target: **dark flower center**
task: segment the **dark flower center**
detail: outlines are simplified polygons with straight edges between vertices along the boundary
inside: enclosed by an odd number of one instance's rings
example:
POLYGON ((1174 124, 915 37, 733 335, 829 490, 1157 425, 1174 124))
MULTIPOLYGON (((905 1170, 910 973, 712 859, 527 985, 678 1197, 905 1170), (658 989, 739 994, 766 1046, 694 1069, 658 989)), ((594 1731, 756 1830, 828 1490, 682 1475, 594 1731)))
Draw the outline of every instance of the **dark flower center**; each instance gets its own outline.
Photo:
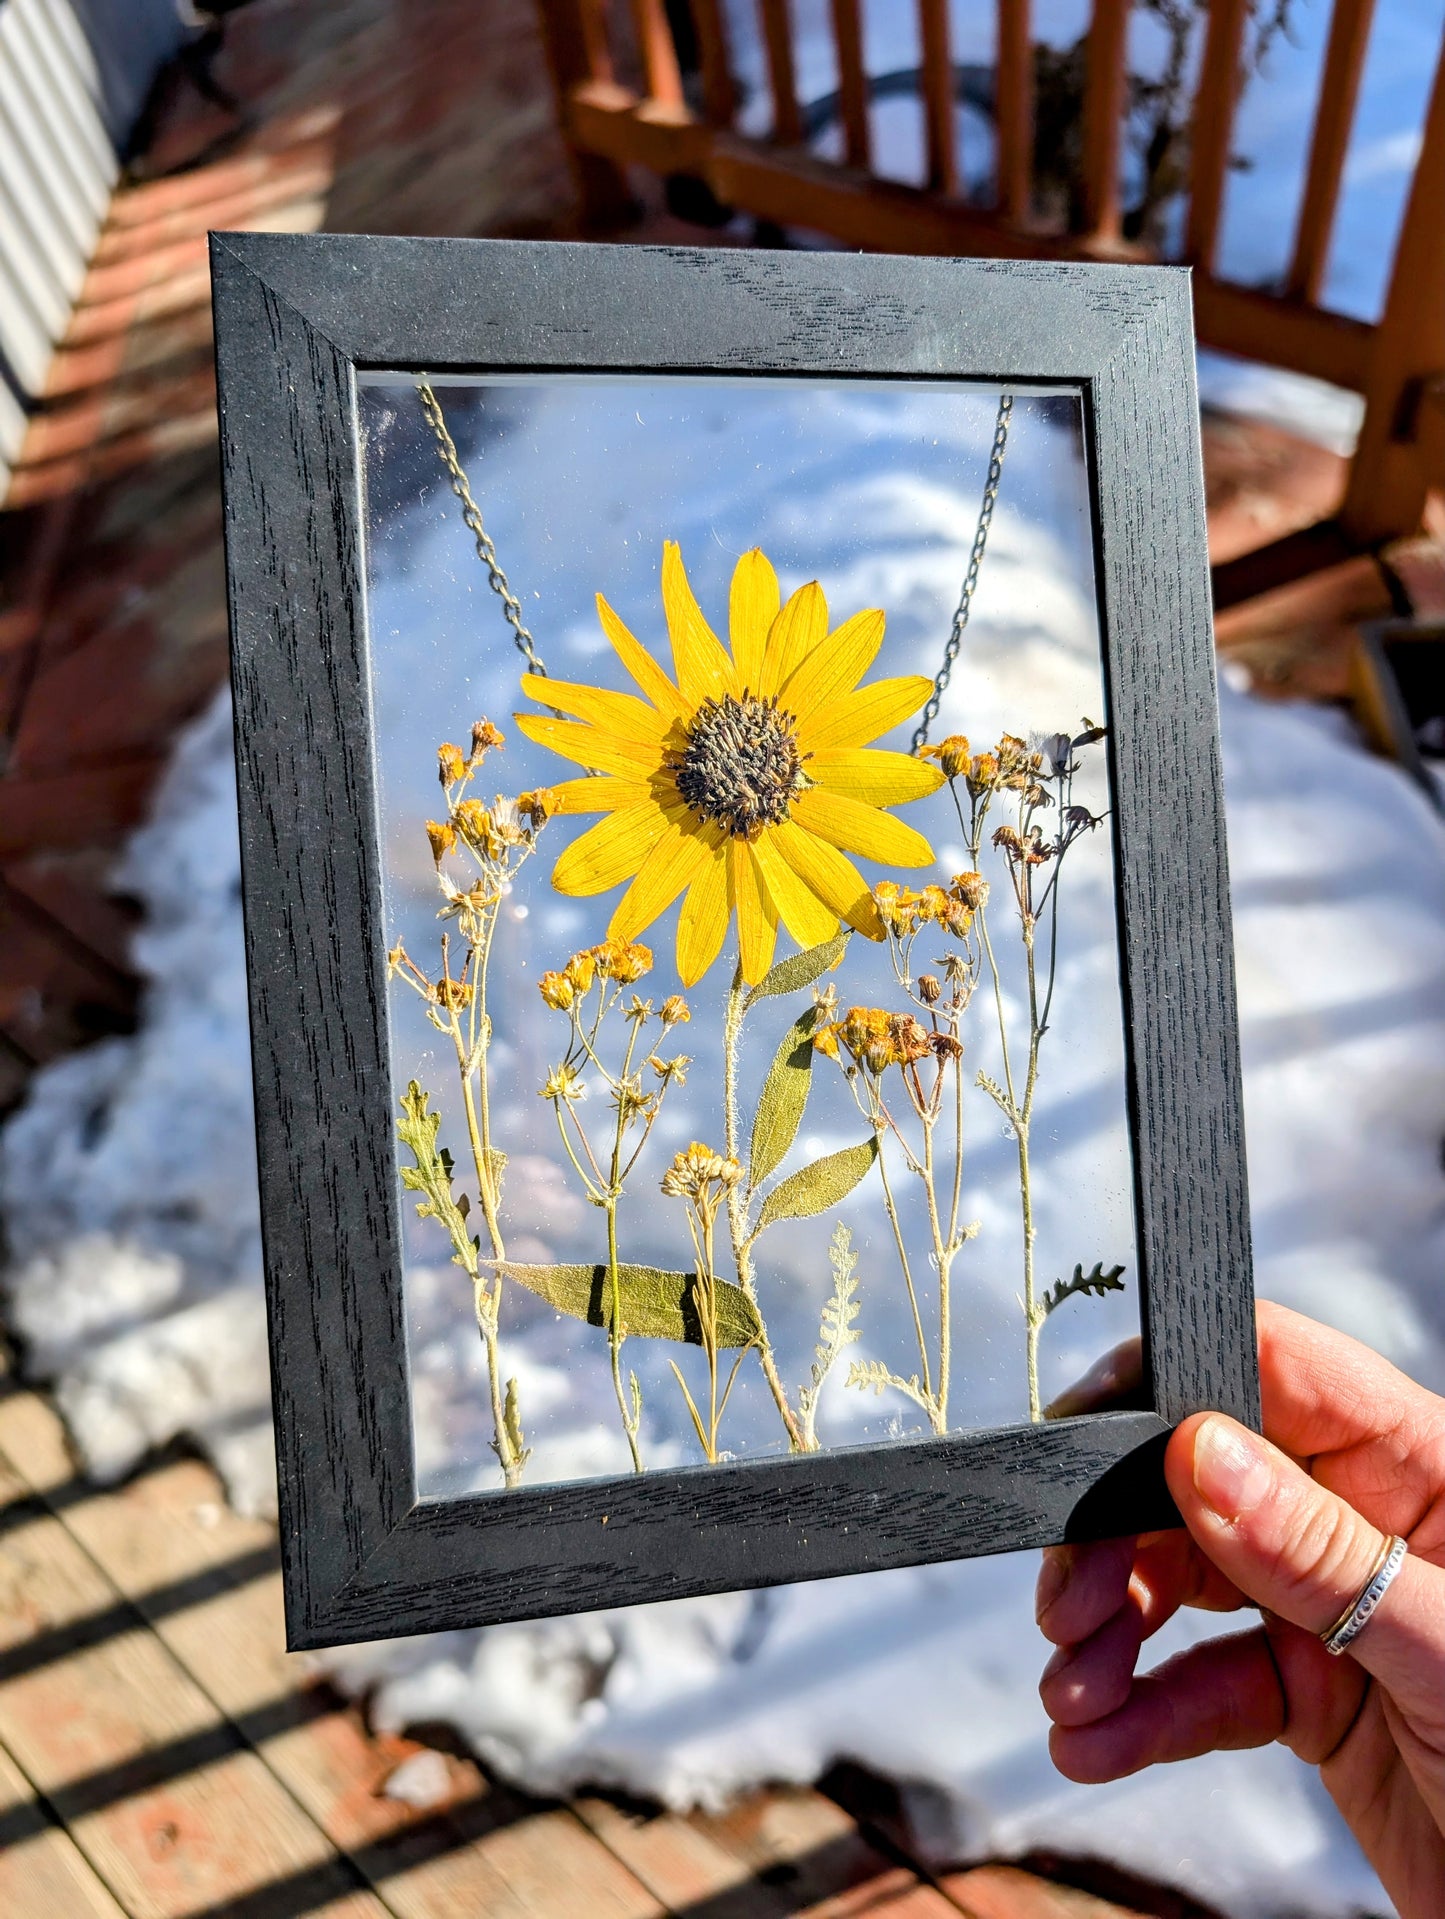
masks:
POLYGON ((701 703, 687 732, 687 745, 673 768, 679 793, 686 805, 705 820, 721 824, 732 837, 756 839, 764 827, 787 819, 792 799, 806 783, 792 715, 779 710, 775 698, 764 699, 745 694, 740 700, 730 695, 701 703))

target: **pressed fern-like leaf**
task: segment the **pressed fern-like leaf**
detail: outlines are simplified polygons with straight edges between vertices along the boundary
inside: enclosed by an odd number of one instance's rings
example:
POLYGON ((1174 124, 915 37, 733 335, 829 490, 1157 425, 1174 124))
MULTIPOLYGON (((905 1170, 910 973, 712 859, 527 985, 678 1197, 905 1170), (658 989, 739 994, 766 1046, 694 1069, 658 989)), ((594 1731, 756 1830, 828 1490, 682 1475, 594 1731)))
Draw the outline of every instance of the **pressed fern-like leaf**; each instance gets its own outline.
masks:
POLYGON ((851 1230, 841 1221, 836 1227, 828 1248, 834 1286, 821 1312, 819 1339, 808 1385, 799 1390, 799 1404, 805 1441, 810 1450, 816 1443, 816 1418, 818 1401, 826 1379, 845 1348, 861 1337, 853 1324, 862 1308, 857 1296, 857 1255, 853 1252, 851 1230))
POLYGON ((1096 1262, 1094 1268, 1085 1275, 1081 1263, 1076 1264, 1072 1277, 1067 1280, 1060 1280, 1040 1297, 1041 1312, 1045 1318, 1071 1297, 1094 1294, 1101 1297, 1112 1292, 1121 1292, 1126 1289, 1122 1277, 1126 1267, 1118 1263, 1105 1272, 1101 1262, 1096 1262))

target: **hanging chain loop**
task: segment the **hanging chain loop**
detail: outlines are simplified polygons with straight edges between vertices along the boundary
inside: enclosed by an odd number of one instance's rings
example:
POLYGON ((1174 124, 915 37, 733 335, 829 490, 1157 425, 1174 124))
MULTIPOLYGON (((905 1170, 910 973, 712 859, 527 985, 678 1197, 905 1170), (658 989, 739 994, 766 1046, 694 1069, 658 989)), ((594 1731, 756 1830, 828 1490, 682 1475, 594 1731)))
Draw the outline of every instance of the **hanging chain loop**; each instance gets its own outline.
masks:
POLYGON ((421 404, 437 442, 440 456, 450 478, 451 489, 462 506, 462 519, 474 538, 477 555, 487 569, 489 584, 502 602, 504 616, 514 632, 514 643, 536 675, 547 678, 547 669, 536 650, 535 639, 523 621, 521 604, 499 562, 494 544, 486 530, 439 403, 425 374, 416 383, 421 404))
MULTIPOLYGON (((451 488, 461 505, 463 521, 473 536, 478 556, 486 568, 490 586, 502 602, 504 615, 513 630, 514 642, 535 674, 546 678, 547 669, 537 652, 534 637, 523 621, 521 605, 501 565, 474 498, 439 403, 427 378, 418 378, 418 395, 450 479, 451 488)), ((927 742, 929 729, 938 714, 960 651, 991 527, 1006 452, 1013 401, 1013 395, 1004 392, 1000 400, 980 512, 966 573, 938 674, 910 746, 916 755, 927 742)))
POLYGON ((1014 395, 1006 392, 1001 395, 978 522, 966 572, 940 669, 934 681, 933 689, 911 741, 911 751, 917 755, 926 743, 930 727, 939 714, 942 698, 948 687, 970 616, 973 599, 995 509, 1007 443, 1014 395))

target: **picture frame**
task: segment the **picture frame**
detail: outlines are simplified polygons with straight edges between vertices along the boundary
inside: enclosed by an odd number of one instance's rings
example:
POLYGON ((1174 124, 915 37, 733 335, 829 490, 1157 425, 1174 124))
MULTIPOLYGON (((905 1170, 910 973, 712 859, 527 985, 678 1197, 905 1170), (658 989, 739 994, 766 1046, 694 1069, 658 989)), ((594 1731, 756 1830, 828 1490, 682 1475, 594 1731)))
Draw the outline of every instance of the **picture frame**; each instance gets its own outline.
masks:
POLYGON ((1172 1426, 1204 1407, 1259 1424, 1250 1249, 1189 277, 1182 269, 543 243, 219 233, 211 239, 245 914, 288 1643, 298 1649, 885 1568, 1169 1526, 1161 1454, 1172 1426), (412 1425, 368 622, 358 384, 374 369, 405 375, 576 375, 1017 384, 1078 394, 1093 508, 1091 535, 1105 690, 1124 1060, 1144 1363, 1144 1408, 1021 1424, 448 1497, 418 1494, 412 1425))

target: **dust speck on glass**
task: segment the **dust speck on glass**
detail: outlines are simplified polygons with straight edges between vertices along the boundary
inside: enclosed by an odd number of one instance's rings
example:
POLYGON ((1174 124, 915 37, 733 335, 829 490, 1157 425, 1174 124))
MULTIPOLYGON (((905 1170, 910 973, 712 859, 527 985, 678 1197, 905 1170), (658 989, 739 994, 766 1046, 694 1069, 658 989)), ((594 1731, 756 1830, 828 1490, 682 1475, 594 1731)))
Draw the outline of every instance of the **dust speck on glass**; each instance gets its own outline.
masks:
POLYGON ((368 373, 361 378, 369 621, 392 1002, 392 1089, 403 1187, 409 1353, 419 1491, 432 1496, 857 1444, 1044 1417, 1051 1395, 1138 1322, 1134 1182, 1126 1102, 1103 683, 1081 395, 983 384, 576 375, 447 377, 368 373))

